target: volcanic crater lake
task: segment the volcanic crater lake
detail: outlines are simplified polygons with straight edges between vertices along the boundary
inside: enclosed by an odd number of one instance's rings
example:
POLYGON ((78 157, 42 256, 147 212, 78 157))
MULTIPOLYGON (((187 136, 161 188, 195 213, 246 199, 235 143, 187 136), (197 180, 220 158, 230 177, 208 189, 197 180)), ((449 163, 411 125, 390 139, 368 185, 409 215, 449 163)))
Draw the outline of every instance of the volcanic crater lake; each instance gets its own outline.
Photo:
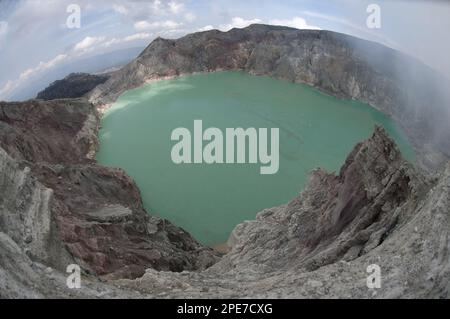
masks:
POLYGON ((368 105, 355 101, 341 100, 325 94, 305 85, 291 83, 266 77, 259 77, 237 72, 219 72, 207 74, 185 76, 170 80, 158 81, 124 93, 103 117, 100 133, 100 148, 96 159, 103 165, 122 168, 135 180, 141 191, 145 207, 149 213, 165 218, 188 231, 198 240, 210 246, 224 243, 235 226, 243 221, 254 219, 258 211, 287 203, 301 191, 313 168, 322 167, 331 172, 339 170, 349 153, 356 144, 371 136, 376 124, 383 126, 396 141, 406 159, 414 160, 414 153, 403 134, 392 120, 368 105), (170 140, 173 129, 184 127, 193 130, 194 120, 202 120, 205 128, 216 127, 224 131, 228 128, 279 128, 279 138, 280 156, 278 173, 271 175, 260 175, 260 164, 175 164, 171 158, 171 150, 176 142, 170 140))

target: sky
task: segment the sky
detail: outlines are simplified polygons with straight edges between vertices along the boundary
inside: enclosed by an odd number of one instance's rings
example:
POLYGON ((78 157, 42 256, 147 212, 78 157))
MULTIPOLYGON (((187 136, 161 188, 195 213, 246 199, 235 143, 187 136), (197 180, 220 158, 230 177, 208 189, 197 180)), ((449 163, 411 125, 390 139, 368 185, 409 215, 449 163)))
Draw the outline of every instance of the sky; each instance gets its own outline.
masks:
POLYGON ((450 23, 450 1, 392 0, 245 0, 41 0, 0 0, 0 100, 8 100, 11 95, 50 70, 80 59, 126 48, 146 46, 156 37, 177 38, 189 33, 213 29, 226 31, 234 27, 241 28, 254 23, 260 23, 289 26, 301 29, 319 29, 336 31, 378 42, 411 55, 450 77, 449 39, 450 23), (368 5, 376 4, 380 10, 380 28, 368 28, 367 19, 374 11, 367 12, 368 5), (73 12, 70 5, 80 7, 80 28, 73 28, 66 22, 73 12))

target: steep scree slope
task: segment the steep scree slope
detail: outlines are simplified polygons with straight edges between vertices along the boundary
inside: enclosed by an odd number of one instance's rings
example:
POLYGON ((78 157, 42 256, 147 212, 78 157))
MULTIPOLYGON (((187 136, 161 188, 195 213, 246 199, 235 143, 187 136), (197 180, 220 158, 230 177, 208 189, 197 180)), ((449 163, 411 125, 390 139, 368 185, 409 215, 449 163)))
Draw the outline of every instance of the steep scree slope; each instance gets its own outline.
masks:
POLYGON ((165 220, 149 216, 144 210, 139 191, 135 184, 122 170, 102 167, 90 159, 97 148, 98 117, 94 107, 85 100, 55 100, 50 102, 32 101, 21 103, 0 103, 0 146, 1 152, 0 215, 0 231, 12 238, 18 245, 36 259, 59 269, 64 269, 68 259, 75 261, 91 273, 106 278, 124 277, 133 278, 141 276, 148 267, 163 270, 177 271, 202 269, 214 263, 216 258, 211 249, 201 246, 188 234, 165 220))

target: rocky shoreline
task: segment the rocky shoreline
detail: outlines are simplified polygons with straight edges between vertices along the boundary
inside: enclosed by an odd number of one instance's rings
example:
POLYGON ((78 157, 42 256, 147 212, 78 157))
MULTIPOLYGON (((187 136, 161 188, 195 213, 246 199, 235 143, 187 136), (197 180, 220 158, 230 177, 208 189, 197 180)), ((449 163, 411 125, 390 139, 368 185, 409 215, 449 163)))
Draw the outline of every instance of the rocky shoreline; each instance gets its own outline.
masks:
POLYGON ((394 119, 407 135, 418 156, 418 166, 428 172, 440 171, 450 156, 450 112, 447 104, 450 98, 444 89, 449 81, 421 63, 404 54, 376 43, 329 31, 305 30, 255 24, 243 29, 233 29, 228 32, 222 32, 215 30, 191 34, 176 40, 156 39, 133 61, 115 73, 104 83, 98 86, 88 94, 89 101, 100 107, 113 103, 121 94, 127 90, 139 87, 151 81, 190 74, 230 70, 247 72, 256 75, 266 75, 276 78, 309 85, 336 97, 357 100, 370 105, 394 119))
POLYGON ((264 210, 255 219, 237 226, 228 243, 230 250, 224 257, 200 244, 183 230, 162 219, 151 216, 144 210, 138 188, 122 170, 102 167, 93 160, 98 144, 97 137, 100 117, 97 107, 112 102, 124 90, 141 85, 150 79, 200 71, 239 70, 307 83, 337 96, 353 98, 373 104, 402 123, 418 115, 419 122, 411 122, 411 128, 418 129, 416 142, 428 143, 437 155, 442 148, 448 151, 445 140, 437 139, 428 122, 440 114, 403 114, 404 108, 396 109, 399 91, 393 90, 394 78, 371 66, 347 46, 348 37, 324 31, 307 31, 258 25, 226 33, 211 31, 187 36, 179 40, 156 39, 139 57, 89 94, 90 102, 85 98, 0 104, 0 297, 5 298, 128 298, 242 298, 450 298, 450 262, 448 252, 450 248, 450 164, 444 159, 423 164, 438 173, 428 176, 405 161, 393 142, 383 129, 377 127, 371 138, 355 146, 337 176, 319 169, 313 172, 305 190, 286 205, 264 210), (66 265, 78 263, 83 269, 82 289, 69 289, 66 285, 66 265), (380 265, 383 281, 381 289, 369 289, 366 284, 367 265, 380 265))

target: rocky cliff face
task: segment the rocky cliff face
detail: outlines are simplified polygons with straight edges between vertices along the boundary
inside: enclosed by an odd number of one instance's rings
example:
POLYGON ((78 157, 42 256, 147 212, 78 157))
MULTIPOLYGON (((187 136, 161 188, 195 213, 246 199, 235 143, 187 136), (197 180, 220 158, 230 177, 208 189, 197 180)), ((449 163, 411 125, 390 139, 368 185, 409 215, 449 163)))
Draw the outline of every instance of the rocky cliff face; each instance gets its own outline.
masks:
POLYGON ((439 88, 446 86, 442 84, 447 81, 425 66, 405 55, 381 45, 330 31, 300 30, 290 28, 260 25, 253 25, 243 29, 234 29, 226 33, 215 30, 188 35, 177 40, 156 39, 142 53, 138 58, 114 74, 108 81, 94 89, 90 94, 90 101, 100 105, 112 103, 126 90, 140 86, 149 81, 165 77, 200 72, 209 72, 223 70, 239 70, 258 75, 267 75, 277 78, 310 85, 337 97, 358 100, 369 104, 395 119, 406 132, 419 154, 419 164, 430 171, 442 166, 450 155, 450 116, 448 104, 449 99, 439 88))
POLYGON ((199 247, 187 234, 163 221, 157 222, 141 213, 139 199, 132 185, 122 184, 126 177, 113 175, 109 169, 88 165, 52 167, 53 174, 47 164, 21 163, 0 150, 0 182, 2 194, 0 228, 0 296, 5 297, 181 297, 231 297, 319 298, 330 297, 381 298, 420 297, 449 298, 450 261, 448 253, 450 246, 450 165, 436 178, 426 178, 403 160, 395 145, 382 129, 377 128, 372 138, 356 146, 337 176, 319 169, 313 172, 305 190, 286 205, 265 210, 254 220, 238 225, 230 238, 231 251, 210 268, 202 271, 189 271, 199 261, 214 261, 214 257, 207 249, 199 247), (67 290, 64 274, 57 267, 73 260, 80 262, 83 267, 97 276, 87 275, 83 277, 83 289, 67 290), (369 289, 366 284, 368 266, 376 264, 381 268, 382 284, 381 289, 369 289), (107 279, 133 277, 141 272, 133 267, 148 267, 140 279, 122 279, 101 283, 95 279, 100 275, 107 279), (126 192, 133 199, 126 203, 120 192, 126 192), (70 196, 62 190, 74 187, 70 196), (178 262, 186 267, 170 268, 178 262), (182 273, 161 270, 184 270, 182 273), (102 175, 93 174, 97 169, 102 175))
POLYGON ((391 140, 382 129, 376 129, 372 138, 356 146, 337 176, 319 169, 313 172, 305 190, 287 205, 266 210, 260 213, 255 220, 238 225, 230 238, 231 251, 218 263, 204 272, 177 274, 150 270, 138 281, 121 280, 120 284, 130 289, 138 289, 141 293, 154 294, 163 297, 203 297, 207 290, 208 297, 307 298, 416 298, 421 297, 448 298, 450 291, 449 281, 450 269, 449 249, 450 203, 450 163, 437 180, 427 180, 402 159, 399 152, 391 140), (382 284, 380 289, 368 289, 367 284, 367 267, 371 265, 378 265, 381 271, 382 284))
POLYGON ((94 107, 85 100, 56 100, 51 102, 33 101, 22 103, 0 103, 0 131, 1 169, 0 182, 0 231, 6 234, 31 257, 55 268, 62 269, 72 260, 91 273, 105 278, 124 277, 133 278, 141 276, 148 267, 163 270, 177 271, 202 269, 215 262, 215 254, 209 249, 201 246, 191 236, 167 221, 148 215, 144 210, 139 191, 134 183, 122 170, 102 167, 96 164, 91 158, 97 147, 97 131, 99 118, 94 107))
MULTIPOLYGON (((238 225, 229 240, 231 251, 221 258, 208 248, 201 246, 189 234, 166 221, 145 213, 137 186, 122 170, 101 167, 93 160, 97 147, 98 115, 95 107, 82 98, 46 102, 0 103, 0 297, 99 297, 273 297, 277 298, 354 297, 358 298, 417 297, 450 298, 450 288, 450 163, 435 177, 427 177, 403 160, 395 145, 382 129, 377 128, 371 138, 356 146, 337 175, 319 169, 313 172, 305 190, 286 205, 265 210, 254 220, 238 225), (78 263, 84 270, 81 290, 69 290, 66 285, 65 267, 71 263, 78 263), (366 284, 368 265, 380 266, 382 283, 381 289, 369 289, 366 284)), ((154 78, 185 73, 235 69, 309 83, 336 95, 380 103, 378 107, 405 122, 412 114, 399 118, 402 85, 379 63, 365 60, 365 56, 348 43, 354 39, 328 32, 304 31, 275 27, 253 26, 246 29, 223 33, 216 31, 191 35, 176 41, 157 39, 137 59, 92 92, 91 99, 99 104, 113 101, 122 91, 154 78)), ((416 132, 419 141, 433 141, 427 126, 411 122, 411 127, 424 128, 416 132)), ((382 50, 380 59, 397 57, 397 52, 382 50)), ((380 48, 367 43, 358 50, 380 48)), ((437 139, 432 149, 444 146, 437 139)))

